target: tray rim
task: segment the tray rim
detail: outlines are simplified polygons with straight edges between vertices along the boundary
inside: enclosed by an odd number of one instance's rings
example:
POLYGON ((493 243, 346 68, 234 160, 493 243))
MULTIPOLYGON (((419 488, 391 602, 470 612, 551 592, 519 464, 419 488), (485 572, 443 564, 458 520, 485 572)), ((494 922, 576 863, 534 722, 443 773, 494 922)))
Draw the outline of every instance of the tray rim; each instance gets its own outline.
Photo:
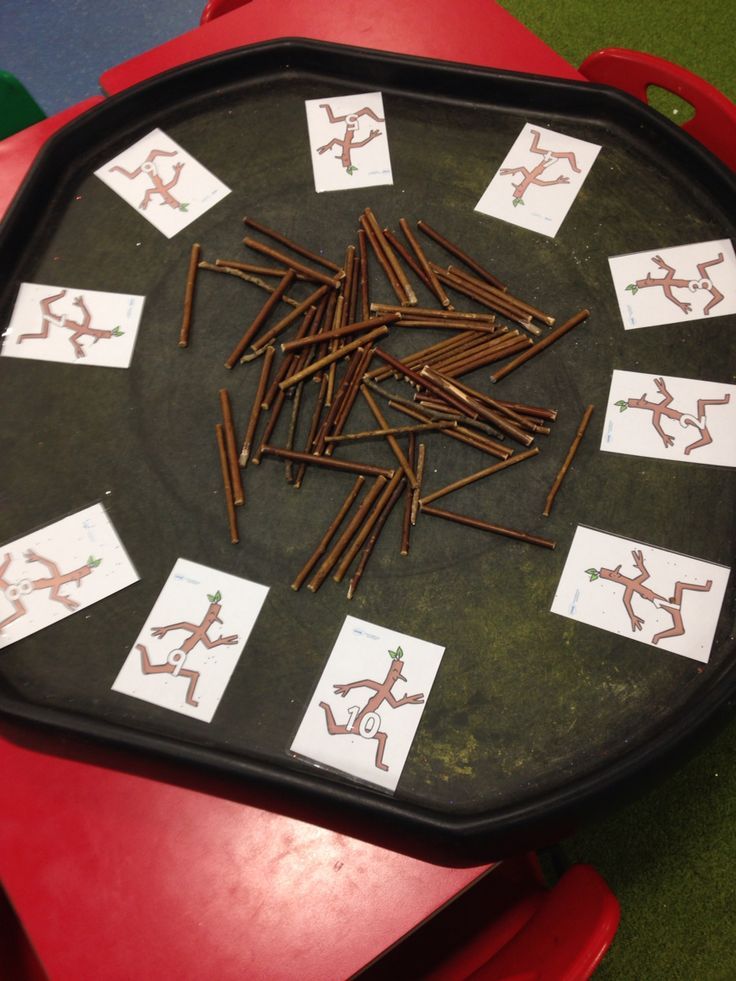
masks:
MULTIPOLYGON (((80 735, 107 744, 154 753, 167 758, 248 779, 338 807, 358 811, 411 832, 418 831, 446 845, 448 836, 462 849, 484 849, 520 833, 534 835, 551 824, 562 821, 650 775, 656 765, 672 759, 676 750, 712 720, 736 691, 736 661, 722 665, 649 739, 584 775, 564 781, 519 802, 491 810, 457 814, 427 808, 350 781, 233 754, 54 707, 20 701, 0 688, 0 712, 11 718, 80 735)), ((553 103, 563 93, 574 93, 576 105, 592 112, 601 106, 617 107, 616 125, 625 127, 630 118, 648 123, 650 130, 680 149, 680 169, 705 168, 710 181, 709 194, 726 193, 736 202, 736 176, 713 154, 669 120, 634 97, 610 87, 587 82, 502 70, 299 38, 282 38, 235 48, 172 68, 110 97, 60 128, 40 150, 0 224, 0 254, 12 248, 14 236, 23 238, 23 225, 29 227, 26 248, 37 233, 36 222, 20 214, 39 210, 38 187, 56 171, 56 159, 63 158, 80 134, 108 124, 131 102, 173 89, 185 78, 211 91, 217 87, 210 77, 214 67, 226 74, 233 65, 259 69, 259 58, 274 72, 302 71, 308 74, 328 74, 336 59, 349 56, 364 73, 367 66, 388 64, 398 71, 386 88, 400 88, 402 73, 430 72, 439 79, 527 87, 549 95, 553 103)), ((17 289, 18 278, 8 277, 0 301, 17 289)), ((18 252, 14 267, 23 266, 24 256, 18 252)), ((535 113, 546 109, 534 104, 535 113)), ((481 91, 477 101, 486 102, 481 91)))

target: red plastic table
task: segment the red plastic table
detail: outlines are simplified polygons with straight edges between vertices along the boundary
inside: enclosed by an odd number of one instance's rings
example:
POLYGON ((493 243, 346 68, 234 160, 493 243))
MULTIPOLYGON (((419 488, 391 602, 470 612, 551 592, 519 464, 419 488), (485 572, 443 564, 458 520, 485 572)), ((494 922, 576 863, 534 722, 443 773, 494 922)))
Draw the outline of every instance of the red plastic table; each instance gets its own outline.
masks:
MULTIPOLYGON (((89 981, 155 977, 185 979, 346 979, 493 867, 449 868, 364 842, 342 829, 321 827, 319 815, 302 808, 298 814, 249 786, 100 747, 86 747, 70 737, 29 731, 6 722, 0 723, 0 764, 3 804, 0 810, 0 880, 50 977, 57 981, 89 981)), ((321 7, 294 0, 255 0, 247 5, 106 72, 100 82, 110 95, 169 67, 233 47, 280 37, 304 37, 573 79, 579 73, 491 0, 425 0, 419 5, 386 0, 351 0, 321 7)), ((34 156, 52 131, 100 100, 90 100, 0 143, 0 216, 6 208, 34 156)))

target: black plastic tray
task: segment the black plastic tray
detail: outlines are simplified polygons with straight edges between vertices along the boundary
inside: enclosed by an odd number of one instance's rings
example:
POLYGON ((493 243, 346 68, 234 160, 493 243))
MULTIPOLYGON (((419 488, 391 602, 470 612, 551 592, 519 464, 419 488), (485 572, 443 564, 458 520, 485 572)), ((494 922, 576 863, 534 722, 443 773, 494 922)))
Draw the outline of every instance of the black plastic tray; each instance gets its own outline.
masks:
MULTIPOLYGON (((609 255, 734 236, 735 180, 708 152, 642 104, 610 89, 298 41, 285 41, 238 50, 183 67, 108 100, 60 132, 43 151, 2 226, 0 315, 6 324, 21 280, 142 294, 148 297, 133 363, 127 372, 0 358, 0 396, 5 423, 0 436, 0 542, 102 499, 142 578, 138 584, 1 652, 0 709, 10 715, 250 777, 449 843, 489 851, 523 829, 544 827, 661 760, 728 699, 736 684, 733 584, 728 590, 708 666, 553 615, 548 611, 576 525, 582 523, 730 566, 734 551, 734 471, 603 454, 597 449, 613 367, 730 381, 736 345, 736 317, 625 333, 619 319, 606 259, 609 255), (398 513, 392 516, 355 599, 329 581, 317 595, 289 587, 353 479, 315 470, 298 493, 284 482, 281 464, 268 460, 247 470, 241 546, 228 544, 213 437, 218 388, 228 385, 239 416, 249 407, 259 370, 251 366, 225 372, 222 362, 263 300, 259 292, 228 277, 200 274, 191 349, 177 349, 183 283, 191 241, 201 241, 205 257, 244 258, 242 216, 249 214, 340 261, 366 205, 393 227, 401 216, 426 219, 487 264, 516 292, 562 319, 588 306, 590 321, 495 389, 504 397, 557 406, 560 418, 537 460, 460 492, 448 507, 551 537, 559 544, 553 553, 425 518, 417 524, 409 558, 397 555, 398 513), (401 780, 393 797, 319 771, 289 757, 288 747, 344 617, 349 613, 445 645, 447 651, 401 780), (269 585, 269 597, 212 724, 206 725, 109 690, 174 561, 179 555, 269 585), (475 213, 474 206, 522 125, 528 121, 603 145, 603 150, 554 241, 475 213), (234 191, 184 232, 169 241, 93 176, 93 170, 156 126, 165 130, 234 191), (395 185, 316 196, 308 154, 304 100, 374 90, 383 91, 395 185), (588 401, 599 409, 550 519, 540 517, 544 497, 588 401)), ((453 443, 440 455, 430 442, 430 487, 487 464, 484 458, 453 443)), ((427 340, 405 330, 387 343, 398 354, 427 340)), ((489 390, 488 370, 468 380, 489 390)), ((376 274, 374 298, 390 301, 376 274)), ((375 461, 386 461, 385 447, 372 446, 375 461)))

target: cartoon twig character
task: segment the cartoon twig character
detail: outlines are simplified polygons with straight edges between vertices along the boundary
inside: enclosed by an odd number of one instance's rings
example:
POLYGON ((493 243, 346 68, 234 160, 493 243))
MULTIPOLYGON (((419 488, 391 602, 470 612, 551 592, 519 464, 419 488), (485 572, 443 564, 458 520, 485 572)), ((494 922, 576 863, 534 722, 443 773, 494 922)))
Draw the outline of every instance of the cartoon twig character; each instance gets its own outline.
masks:
POLYGON ((79 607, 80 603, 61 593, 61 586, 74 581, 80 588, 82 579, 89 575, 102 561, 91 556, 84 565, 68 573, 62 573, 56 563, 39 555, 31 548, 23 554, 27 562, 38 562, 47 568, 49 576, 36 579, 24 578, 15 582, 8 581, 5 574, 13 557, 7 552, 0 567, 0 587, 5 597, 14 606, 14 613, 5 618, 0 624, 0 630, 26 614, 27 610, 22 598, 28 596, 34 591, 49 589, 49 599, 61 603, 68 611, 74 611, 79 607))
POLYGON ((730 394, 726 394, 723 399, 697 399, 697 416, 672 408, 673 397, 667 389, 664 378, 654 378, 654 383, 658 391, 663 397, 660 402, 649 401, 645 392, 640 398, 629 398, 615 403, 623 413, 628 407, 652 411, 652 424, 667 449, 674 444, 674 438, 664 431, 661 420, 663 416, 679 423, 682 428, 693 427, 699 431, 700 437, 684 448, 684 454, 689 455, 693 450, 712 443, 712 437, 707 427, 706 410, 708 406, 728 404, 730 400, 730 394))
POLYGON ((210 604, 201 622, 197 624, 186 622, 179 622, 165 626, 152 628, 153 637, 163 638, 169 631, 180 630, 188 632, 189 636, 179 648, 169 653, 167 660, 161 664, 154 664, 150 661, 146 647, 142 644, 135 644, 141 655, 142 670, 144 674, 170 673, 175 676, 183 676, 190 680, 184 701, 195 707, 200 703, 193 697, 200 676, 199 672, 188 669, 184 667, 187 656, 192 649, 200 643, 208 650, 221 645, 232 645, 237 643, 238 635, 222 636, 212 641, 207 633, 214 623, 223 623, 219 616, 221 610, 219 590, 216 594, 208 596, 210 604))
POLYGON ((55 314, 51 305, 66 297, 66 290, 62 290, 58 293, 40 300, 42 315, 42 329, 37 333, 27 333, 20 335, 17 339, 17 344, 29 339, 47 339, 50 326, 58 326, 73 332, 69 339, 73 347, 77 358, 86 357, 85 352, 79 341, 81 337, 87 336, 95 338, 92 343, 96 344, 100 339, 122 336, 123 333, 118 326, 110 331, 91 327, 91 315, 82 296, 75 297, 72 303, 80 309, 82 317, 81 323, 64 314, 55 314))
POLYGON ((139 206, 139 210, 145 210, 154 195, 160 195, 161 200, 158 204, 170 206, 176 210, 186 211, 189 206, 178 201, 169 191, 177 184, 185 164, 177 161, 173 166, 173 174, 169 182, 165 183, 159 171, 159 167, 155 162, 156 158, 176 156, 178 151, 167 151, 156 149, 152 149, 142 164, 133 171, 129 171, 118 165, 110 168, 110 172, 118 171, 131 181, 144 173, 150 181, 152 186, 147 189, 139 206))
POLYGON ((334 146, 338 146, 342 149, 339 158, 343 166, 350 177, 358 168, 352 163, 351 154, 353 149, 364 146, 376 138, 382 135, 381 131, 372 129, 367 137, 357 142, 355 138, 358 131, 360 117, 365 115, 378 122, 386 121, 377 115, 370 107, 364 107, 356 112, 338 116, 334 115, 331 106, 327 104, 320 104, 320 108, 326 109, 330 124, 345 122, 346 126, 344 135, 342 139, 334 138, 322 147, 316 148, 319 155, 323 154, 334 146))
POLYGON ((404 695, 398 699, 392 694, 392 688, 398 680, 407 681, 402 672, 404 666, 402 648, 398 647, 396 651, 389 651, 392 661, 385 679, 381 682, 365 679, 345 684, 334 684, 335 693, 344 697, 354 688, 368 688, 375 692, 361 709, 355 708, 350 710, 350 718, 347 724, 337 724, 330 706, 326 701, 318 703, 325 713, 327 728, 330 735, 351 734, 359 734, 367 738, 378 740, 374 765, 385 772, 390 768, 382 762, 388 734, 379 729, 381 721, 376 711, 386 702, 392 709, 411 704, 421 704, 424 700, 424 694, 404 695))
POLYGON ((561 175, 553 179, 543 179, 541 175, 549 168, 559 161, 566 161, 573 172, 578 173, 583 171, 578 167, 574 152, 550 151, 539 146, 540 133, 536 130, 531 130, 532 140, 529 152, 540 155, 544 158, 531 170, 523 166, 504 168, 499 169, 499 174, 503 176, 517 174, 521 174, 522 179, 519 183, 514 185, 513 198, 513 206, 524 205, 523 196, 531 185, 546 186, 570 183, 569 177, 561 175))
POLYGON ((690 280, 676 277, 676 269, 671 266, 660 256, 654 256, 651 261, 664 272, 664 276, 654 279, 649 271, 646 278, 637 280, 633 284, 629 284, 625 289, 634 295, 641 289, 652 287, 658 287, 662 289, 665 297, 688 315, 692 310, 691 303, 679 300, 673 293, 673 289, 687 289, 692 293, 702 290, 710 293, 711 297, 703 311, 703 315, 707 316, 712 308, 723 300, 724 296, 715 286, 706 274, 707 269, 724 261, 723 253, 719 253, 718 257, 712 260, 696 264, 700 279, 690 280))
POLYGON ((706 592, 711 591, 712 579, 703 584, 685 583, 677 580, 674 584, 672 597, 665 597, 643 584, 651 577, 644 564, 644 558, 641 550, 632 550, 632 557, 639 574, 634 577, 629 577, 621 573, 621 564, 614 569, 602 568, 598 570, 592 569, 586 570, 591 582, 599 578, 624 586, 623 603, 630 620, 632 632, 641 631, 645 621, 633 611, 633 597, 637 595, 670 615, 673 624, 672 628, 661 631, 651 638, 651 643, 655 645, 662 639, 684 635, 685 631, 681 607, 684 592, 688 590, 706 592))

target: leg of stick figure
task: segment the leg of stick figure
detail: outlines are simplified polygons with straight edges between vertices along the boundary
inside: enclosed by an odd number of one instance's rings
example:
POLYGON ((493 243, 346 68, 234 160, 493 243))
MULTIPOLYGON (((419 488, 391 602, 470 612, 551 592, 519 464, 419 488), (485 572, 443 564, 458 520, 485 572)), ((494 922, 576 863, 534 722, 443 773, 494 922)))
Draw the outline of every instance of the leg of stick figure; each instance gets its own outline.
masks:
POLYGON ((325 713, 327 727, 329 734, 348 734, 348 729, 346 725, 338 725, 335 719, 331 708, 328 703, 324 702, 318 703, 325 713))
POLYGON ((174 666, 165 661, 163 664, 155 665, 150 661, 146 647, 141 644, 135 644, 141 655, 141 666, 144 674, 167 673, 173 673, 174 666))
POLYGON ((383 763, 383 757, 388 734, 382 731, 378 731, 373 738, 378 741, 375 760, 375 766, 384 771, 388 771, 389 767, 383 763))
POLYGON ((194 693, 199 677, 199 673, 188 669, 182 669, 180 672, 180 676, 189 678, 190 679, 186 696, 185 697, 185 701, 189 704, 195 707, 199 706, 199 701, 194 699, 194 693))
POLYGON ((712 581, 708 580, 705 584, 696 584, 684 583, 679 581, 675 583, 672 601, 678 608, 672 607, 662 607, 671 615, 673 622, 673 627, 668 630, 662 631, 652 637, 652 643, 657 644, 660 640, 665 638, 684 635, 685 631, 681 610, 679 608, 681 606, 684 590, 709 592, 712 586, 712 581))
POLYGON ((26 614, 26 608, 20 600, 13 601, 13 605, 15 612, 0 622, 0 632, 2 632, 3 628, 26 614))

